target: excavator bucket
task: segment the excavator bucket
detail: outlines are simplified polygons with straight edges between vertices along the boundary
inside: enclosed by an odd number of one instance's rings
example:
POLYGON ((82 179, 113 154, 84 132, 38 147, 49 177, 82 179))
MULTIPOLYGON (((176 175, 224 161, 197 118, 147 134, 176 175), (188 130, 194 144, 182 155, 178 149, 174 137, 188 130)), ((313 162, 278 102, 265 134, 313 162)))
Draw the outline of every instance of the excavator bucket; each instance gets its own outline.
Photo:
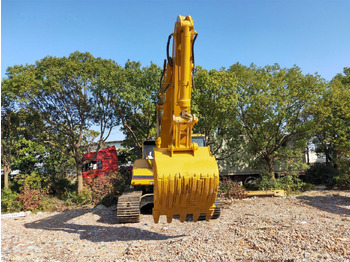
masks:
POLYGON ((195 223, 201 214, 205 214, 207 222, 213 214, 215 207, 214 203, 216 199, 219 180, 218 166, 215 159, 210 152, 209 147, 200 147, 194 152, 175 152, 171 153, 167 148, 154 148, 154 202, 153 215, 155 223, 158 223, 160 215, 166 215, 168 223, 171 223, 174 215, 180 215, 180 222, 184 222, 188 214, 192 214, 195 223))

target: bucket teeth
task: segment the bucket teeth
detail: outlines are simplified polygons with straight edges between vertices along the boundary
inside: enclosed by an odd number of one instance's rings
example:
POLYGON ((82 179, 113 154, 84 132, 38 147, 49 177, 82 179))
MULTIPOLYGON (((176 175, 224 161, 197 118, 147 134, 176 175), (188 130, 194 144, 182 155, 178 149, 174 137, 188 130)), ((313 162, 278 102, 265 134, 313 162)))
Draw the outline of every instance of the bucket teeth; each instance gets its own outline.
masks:
POLYGON ((208 214, 207 212, 206 217, 206 221, 209 221, 211 217, 209 212, 208 214))
POLYGON ((211 218, 214 212, 215 208, 211 207, 213 208, 210 208, 209 212, 206 213, 206 221, 209 221, 211 218))
POLYGON ((153 213, 154 223, 158 223, 159 221, 160 213, 154 210, 153 209, 153 213))
POLYGON ((164 175, 165 174, 158 176, 155 187, 155 193, 153 214, 155 223, 158 223, 160 215, 166 215, 168 224, 172 222, 173 215, 179 215, 181 223, 185 221, 187 216, 192 214, 194 222, 198 221, 201 213, 205 213, 206 220, 210 220, 215 208, 214 204, 217 192, 217 183, 216 179, 218 180, 216 176, 207 174, 203 175, 195 175, 197 174, 189 175, 174 174, 164 175))
POLYGON ((181 213, 180 216, 180 222, 185 222, 186 216, 188 216, 184 213, 181 213))
POLYGON ((193 215, 193 221, 196 222, 198 221, 200 214, 200 212, 195 212, 193 215))

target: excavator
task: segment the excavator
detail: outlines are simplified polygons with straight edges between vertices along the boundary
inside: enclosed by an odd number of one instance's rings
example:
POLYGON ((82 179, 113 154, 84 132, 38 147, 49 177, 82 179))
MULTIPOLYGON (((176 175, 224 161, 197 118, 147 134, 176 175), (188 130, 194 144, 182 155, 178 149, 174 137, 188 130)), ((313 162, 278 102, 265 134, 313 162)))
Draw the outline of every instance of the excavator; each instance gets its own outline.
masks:
POLYGON ((133 174, 130 189, 125 191, 123 195, 118 199, 117 212, 117 219, 119 223, 136 223, 140 221, 140 209, 148 203, 155 203, 152 211, 154 222, 158 223, 161 216, 166 216, 167 222, 171 224, 173 217, 178 217, 183 223, 189 215, 195 223, 203 217, 208 221, 212 218, 217 218, 220 214, 219 202, 216 201, 219 181, 218 165, 208 146, 205 145, 204 136, 193 134, 193 126, 198 122, 198 118, 191 112, 191 92, 194 87, 194 44, 197 36, 191 16, 178 16, 175 25, 174 33, 169 35, 167 45, 167 56, 165 60, 160 82, 159 98, 156 109, 157 115, 157 136, 155 141, 145 141, 143 145, 143 158, 134 161, 133 174), (173 38, 172 56, 169 49, 171 38, 173 38))

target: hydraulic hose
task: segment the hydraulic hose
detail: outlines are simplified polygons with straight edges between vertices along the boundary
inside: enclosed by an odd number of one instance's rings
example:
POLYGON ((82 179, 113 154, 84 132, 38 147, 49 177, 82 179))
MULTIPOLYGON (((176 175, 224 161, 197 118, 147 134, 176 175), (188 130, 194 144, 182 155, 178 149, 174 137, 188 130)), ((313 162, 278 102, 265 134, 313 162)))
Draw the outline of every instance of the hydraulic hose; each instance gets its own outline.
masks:
POLYGON ((192 77, 192 88, 195 89, 194 76, 195 66, 194 51, 194 45, 197 38, 198 34, 195 34, 192 45, 192 60, 193 64, 192 77))
POLYGON ((192 46, 192 60, 193 64, 195 64, 194 53, 194 46, 196 39, 198 35, 198 33, 194 35, 192 46))
POLYGON ((161 92, 165 93, 171 84, 172 85, 174 84, 171 82, 169 83, 168 83, 166 87, 164 88, 166 89, 162 89, 161 87, 161 92))
POLYGON ((171 56, 170 58, 169 51, 170 42, 172 35, 173 34, 170 34, 168 38, 167 47, 167 56, 168 64, 172 67, 173 65, 173 61, 171 56))

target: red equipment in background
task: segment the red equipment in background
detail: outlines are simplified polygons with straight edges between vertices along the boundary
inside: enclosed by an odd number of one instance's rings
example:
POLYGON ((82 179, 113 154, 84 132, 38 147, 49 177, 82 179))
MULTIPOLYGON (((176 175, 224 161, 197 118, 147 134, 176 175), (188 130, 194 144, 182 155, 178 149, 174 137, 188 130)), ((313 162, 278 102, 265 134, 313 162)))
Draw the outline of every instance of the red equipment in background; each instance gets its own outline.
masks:
MULTIPOLYGON (((94 160, 89 163, 84 165, 83 168, 83 179, 89 178, 93 178, 96 176, 102 176, 100 177, 107 175, 111 172, 117 172, 118 170, 118 165, 117 152, 115 146, 112 146, 107 148, 99 150, 94 160)), ((91 159, 94 156, 95 152, 89 152, 84 155, 83 160, 83 161, 91 159)))

